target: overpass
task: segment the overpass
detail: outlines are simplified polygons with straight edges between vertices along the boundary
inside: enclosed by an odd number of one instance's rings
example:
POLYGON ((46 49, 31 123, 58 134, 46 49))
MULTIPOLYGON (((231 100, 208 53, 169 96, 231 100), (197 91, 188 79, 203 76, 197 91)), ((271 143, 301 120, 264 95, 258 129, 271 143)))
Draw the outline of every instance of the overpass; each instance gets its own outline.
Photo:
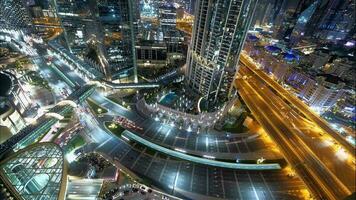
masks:
POLYGON ((171 79, 177 78, 178 74, 179 76, 179 70, 181 69, 175 69, 171 71, 164 74, 160 76, 153 80, 155 81, 152 82, 163 83, 168 80, 173 80, 171 79))
POLYGON ((97 70, 88 63, 85 62, 74 55, 68 50, 61 45, 55 40, 53 40, 47 43, 50 48, 50 51, 61 58, 67 61, 69 64, 73 66, 77 69, 83 74, 87 77, 91 79, 99 80, 103 78, 104 78, 103 74, 97 70))
POLYGON ((277 170, 281 169, 280 165, 278 163, 260 164, 247 164, 222 161, 200 157, 195 156, 174 150, 169 149, 156 144, 136 135, 133 133, 129 131, 125 130, 122 135, 123 138, 127 138, 130 140, 132 140, 142 144, 157 151, 179 159, 185 160, 196 163, 209 166, 226 168, 231 169, 255 170, 277 170))
POLYGON ((287 161, 305 183, 314 195, 316 199, 330 199, 334 200, 343 199, 355 191, 355 179, 354 181, 355 168, 350 160, 340 160, 339 155, 332 146, 327 144, 324 138, 320 137, 318 132, 313 125, 306 121, 304 117, 297 112, 294 107, 289 104, 262 79, 246 66, 242 65, 239 70, 239 76, 235 81, 235 85, 238 90, 240 96, 258 121, 278 146, 287 161))
POLYGON ((143 82, 141 83, 115 83, 107 81, 102 80, 101 82, 103 85, 112 89, 134 89, 151 88, 155 88, 160 87, 160 84, 156 83, 143 82))
POLYGON ((255 63, 251 59, 249 56, 244 53, 241 53, 240 62, 250 70, 254 74, 261 80, 265 83, 276 93, 312 122, 313 122, 316 127, 319 127, 320 131, 327 134, 333 138, 341 145, 352 155, 354 155, 356 148, 328 125, 330 124, 327 122, 310 109, 307 105, 295 96, 288 91, 283 88, 280 84, 273 80, 265 73, 257 68, 255 63))
MULTIPOLYGON (((12 150, 18 150, 24 148, 29 145, 37 141, 37 139, 44 135, 53 125, 59 121, 58 118, 50 116, 45 114, 37 119, 36 123, 27 126, 18 133, 10 138, 0 145, 0 158, 6 153, 12 150)), ((61 116, 63 116, 73 110, 73 103, 68 102, 74 102, 80 104, 94 92, 95 86, 91 85, 87 85, 75 91, 66 99, 67 103, 66 102, 62 103, 61 102, 54 107, 49 110, 48 113, 55 113, 61 116)))

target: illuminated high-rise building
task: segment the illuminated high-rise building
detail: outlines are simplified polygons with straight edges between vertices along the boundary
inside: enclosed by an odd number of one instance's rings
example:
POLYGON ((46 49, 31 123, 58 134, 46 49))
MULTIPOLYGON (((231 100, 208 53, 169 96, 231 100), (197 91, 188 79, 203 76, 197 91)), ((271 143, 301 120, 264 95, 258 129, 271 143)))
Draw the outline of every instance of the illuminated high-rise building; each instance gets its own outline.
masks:
POLYGON ((114 76, 124 71, 130 71, 130 74, 134 74, 135 80, 137 79, 136 66, 135 44, 138 20, 139 14, 137 4, 138 0, 104 0, 90 1, 80 0, 76 1, 64 0, 55 1, 58 15, 61 20, 61 24, 64 30, 63 35, 67 44, 65 45, 74 53, 85 58, 93 45, 93 41, 95 41, 95 48, 101 61, 94 64, 106 69, 104 74, 111 74, 114 76))
POLYGON ((274 23, 274 37, 277 39, 281 40, 290 41, 290 38, 294 29, 298 23, 298 21, 304 20, 299 17, 304 16, 308 16, 308 12, 304 12, 309 9, 309 11, 314 9, 310 6, 314 3, 317 5, 314 0, 299 0, 293 1, 283 0, 279 5, 280 5, 280 9, 274 23))
POLYGON ((98 12, 98 18, 102 27, 103 42, 104 46, 104 50, 105 56, 110 66, 111 70, 114 75, 114 77, 117 72, 121 72, 123 70, 132 69, 136 81, 137 77, 135 46, 137 23, 138 19, 137 8, 137 1, 123 0, 107 0, 105 1, 101 0, 97 2, 98 12))
POLYGON ((164 31, 166 30, 173 29, 176 27, 176 23, 177 13, 176 9, 173 5, 169 4, 160 7, 159 10, 160 18, 159 16, 161 26, 164 31))
POLYGON ((212 0, 198 0, 196 4, 195 19, 192 37, 192 41, 189 48, 186 71, 186 82, 188 87, 192 89, 199 95, 204 97, 213 103, 218 99, 222 101, 227 99, 231 90, 231 84, 235 75, 239 58, 239 54, 242 48, 250 25, 257 1, 255 0, 224 0, 220 1, 212 0))
POLYGON ((320 4, 315 13, 312 17, 307 27, 306 35, 322 40, 336 41, 345 39, 354 33, 355 29, 356 11, 356 5, 355 1, 349 0, 332 0, 328 1, 324 0, 320 0, 320 4))

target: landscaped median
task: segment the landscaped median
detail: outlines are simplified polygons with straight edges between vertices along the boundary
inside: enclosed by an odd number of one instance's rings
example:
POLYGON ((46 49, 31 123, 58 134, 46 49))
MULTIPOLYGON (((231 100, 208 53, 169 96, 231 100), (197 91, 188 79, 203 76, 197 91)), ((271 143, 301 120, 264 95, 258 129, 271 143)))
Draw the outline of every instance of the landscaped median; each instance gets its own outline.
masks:
POLYGON ((112 133, 118 137, 121 137, 122 132, 126 130, 122 127, 122 126, 115 122, 104 122, 105 127, 112 133))
POLYGON ((96 115, 100 115, 104 114, 108 112, 108 110, 103 107, 99 105, 95 102, 93 100, 87 99, 87 102, 90 108, 96 115))

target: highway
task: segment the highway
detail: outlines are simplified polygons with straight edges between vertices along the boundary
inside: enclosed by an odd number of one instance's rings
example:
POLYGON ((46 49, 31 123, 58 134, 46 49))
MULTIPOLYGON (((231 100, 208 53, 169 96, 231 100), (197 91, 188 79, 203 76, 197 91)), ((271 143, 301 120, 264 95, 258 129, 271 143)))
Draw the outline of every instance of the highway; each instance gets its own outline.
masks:
MULTIPOLYGON (((231 199, 244 199, 249 200, 256 199, 280 199, 285 198, 296 199, 297 197, 292 195, 291 191, 295 192, 297 196, 304 188, 304 184, 296 177, 288 177, 283 170, 263 171, 237 170, 200 165, 185 161, 174 161, 169 157, 166 159, 159 159, 143 152, 139 152, 133 147, 129 145, 119 138, 113 136, 105 131, 101 125, 88 113, 82 112, 79 117, 84 123, 85 128, 90 130, 86 133, 93 141, 97 145, 94 150, 110 157, 118 160, 121 165, 137 174, 146 176, 157 183, 159 187, 169 192, 172 191, 172 186, 174 187, 173 194, 183 194, 193 199, 209 199, 212 197, 225 197, 231 199), (210 174, 221 174, 221 176, 212 175, 210 174)), ((139 120, 137 115, 133 112, 111 101, 98 92, 94 92, 90 98, 105 108, 109 110, 108 115, 117 116, 121 116, 135 121, 139 120)), ((69 67, 60 63, 59 68, 66 75, 74 82, 81 84, 85 81, 75 74, 77 73, 71 73, 69 67)))
MULTIPOLYGON (((212 174, 211 170, 216 168, 209 167, 202 165, 188 164, 194 166, 187 169, 195 169, 185 175, 186 167, 178 167, 186 162, 171 164, 177 167, 173 169, 169 167, 171 160, 158 159, 149 157, 143 153, 137 155, 136 151, 131 147, 127 146, 120 138, 113 137, 108 133, 87 113, 83 112, 80 117, 88 130, 87 135, 98 145, 94 150, 98 152, 102 152, 111 157, 120 158, 120 163, 124 166, 136 173, 147 175, 165 186, 174 185, 174 189, 182 193, 189 191, 189 196, 194 194, 203 195, 202 199, 207 199, 208 196, 223 197, 224 195, 233 199, 266 199, 291 198, 295 196, 290 196, 285 191, 289 190, 293 191, 300 192, 301 183, 297 177, 292 178, 287 176, 284 171, 270 171, 265 173, 261 171, 248 171, 244 170, 234 171, 230 171, 224 168, 218 168, 224 179, 221 186, 219 181, 209 180, 219 176, 209 176, 208 171, 212 174), (220 191, 226 191, 226 194, 220 191), (168 179, 165 174, 169 175, 168 179), (176 176, 176 181, 173 180, 176 176)), ((133 112, 111 101, 98 92, 94 92, 90 98, 105 108, 109 110, 108 115, 118 116, 122 116, 126 118, 139 120, 133 112)), ((63 63, 59 62, 57 66, 71 81, 81 85, 86 82, 71 70, 68 66, 63 63)))
POLYGON ((247 67, 262 80, 272 88, 276 92, 287 101, 300 112, 302 113, 317 126, 319 127, 321 131, 325 132, 333 138, 341 145, 353 156, 355 152, 355 147, 351 144, 344 138, 329 126, 329 123, 320 117, 314 112, 303 102, 295 96, 288 91, 287 91, 278 83, 272 79, 265 73, 262 71, 257 69, 256 64, 252 62, 246 54, 242 53, 240 57, 240 62, 247 67))
MULTIPOLYGON (((287 176, 286 172, 281 170, 263 171, 234 170, 216 167, 210 167, 180 160, 178 161, 166 156, 159 158, 146 153, 145 150, 140 150, 126 143, 119 138, 115 137, 103 130, 90 113, 84 112, 78 112, 81 120, 86 130, 86 134, 96 145, 95 150, 116 159, 122 166, 136 173, 149 178, 157 185, 163 189, 174 194, 182 194, 194 199, 214 199, 218 198, 239 199, 295 199, 300 197, 306 195, 304 185, 299 178, 287 176)), ((59 70, 55 70, 43 65, 38 66, 40 71, 44 70, 45 76, 52 85, 66 85, 62 82, 58 82, 51 76, 67 80, 67 84, 74 85, 84 85, 86 82, 78 73, 75 69, 71 69, 66 63, 60 62, 56 66, 59 70)), ((129 118, 137 116, 132 112, 111 101, 98 92, 94 92, 90 97, 111 111, 107 114, 123 116, 129 118)), ((53 62, 57 62, 56 58, 53 62)))
POLYGON ((313 193, 317 199, 342 199, 355 191, 355 168, 349 159, 339 160, 334 148, 326 143, 310 121, 305 119, 296 112, 295 108, 286 103, 282 98, 271 89, 267 83, 245 66, 241 66, 239 72, 240 77, 236 79, 235 83, 240 95, 258 121, 280 148, 286 159, 313 193))

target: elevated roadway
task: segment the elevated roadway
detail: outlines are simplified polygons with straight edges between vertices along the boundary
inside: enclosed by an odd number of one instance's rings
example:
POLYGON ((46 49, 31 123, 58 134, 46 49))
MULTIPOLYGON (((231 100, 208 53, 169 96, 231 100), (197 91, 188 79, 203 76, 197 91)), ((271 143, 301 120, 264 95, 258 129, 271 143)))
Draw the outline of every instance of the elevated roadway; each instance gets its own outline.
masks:
MULTIPOLYGON (((85 125, 90 131, 88 135, 97 145, 94 150, 114 160, 119 166, 132 171, 151 180, 153 184, 174 194, 183 194, 191 199, 239 199, 243 200, 260 199, 295 199, 301 195, 305 195, 305 187, 298 177, 288 177, 286 173, 282 170, 275 170, 267 171, 263 170, 257 171, 228 169, 203 165, 190 162, 172 159, 171 157, 161 158, 157 156, 152 156, 144 150, 139 150, 119 139, 110 135, 96 125, 95 120, 85 121, 85 125)), ((108 109, 116 115, 125 116, 133 115, 127 110, 107 99, 96 91, 94 94, 97 98, 92 97, 102 106, 108 109)), ((66 70, 67 66, 62 66, 57 67, 74 83, 78 83, 83 86, 87 82, 76 73, 70 70, 66 70)), ((89 117, 84 111, 81 115, 81 119, 89 117)), ((49 70, 51 74, 54 71, 49 70)))
POLYGON ((114 83, 107 81, 102 80, 101 83, 106 86, 112 89, 136 89, 151 88, 155 88, 160 87, 160 84, 156 83, 142 82, 144 83, 114 83))
POLYGON ((175 157, 179 159, 185 160, 201 164, 218 167, 233 169, 254 170, 277 170, 281 169, 280 165, 278 163, 264 164, 246 164, 229 162, 221 161, 213 159, 202 158, 200 157, 190 155, 163 147, 138 136, 129 131, 124 131, 123 136, 140 143, 153 149, 159 152, 175 157))
POLYGON ((286 103, 284 99, 277 94, 262 80, 247 67, 241 65, 240 72, 240 78, 236 79, 235 83, 240 95, 257 120, 269 134, 279 147, 286 159, 313 193, 316 199, 342 199, 348 196, 355 191, 355 168, 349 159, 343 160, 339 160, 333 148, 325 143, 312 125, 296 112, 294 107, 286 103))
POLYGON ((344 138, 329 126, 328 122, 327 122, 310 109, 307 105, 295 96, 288 91, 284 89, 281 85, 272 79, 265 73, 257 68, 255 63, 251 59, 248 55, 242 53, 240 57, 240 62, 247 67, 255 74, 272 89, 281 97, 290 104, 296 109, 300 112, 304 114, 307 119, 308 119, 321 129, 319 130, 329 135, 333 138, 342 146, 352 155, 354 155, 356 149, 344 138))

